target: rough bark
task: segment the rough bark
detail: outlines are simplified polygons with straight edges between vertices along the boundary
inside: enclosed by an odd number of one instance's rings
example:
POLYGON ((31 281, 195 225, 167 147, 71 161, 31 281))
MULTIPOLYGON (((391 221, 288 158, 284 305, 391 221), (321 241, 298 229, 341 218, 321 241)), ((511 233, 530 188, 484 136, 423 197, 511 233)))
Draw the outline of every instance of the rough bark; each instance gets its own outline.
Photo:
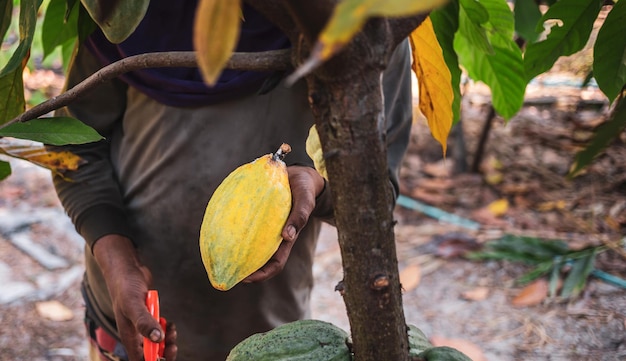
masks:
MULTIPOLYGON (((364 29, 348 46, 324 65, 306 77, 309 87, 309 99, 324 152, 334 206, 334 212, 342 258, 344 276, 341 287, 349 318, 355 361, 408 360, 408 344, 399 277, 393 224, 393 194, 389 184, 385 140, 379 126, 383 112, 383 103, 380 76, 393 50, 426 16, 392 20, 371 19, 364 29)), ((302 63, 337 2, 331 0, 312 2, 285 0, 285 10, 292 18, 289 24, 278 25, 284 29, 293 29, 294 22, 301 33, 297 37, 291 32, 295 66, 302 63)), ((269 5, 258 5, 258 1, 250 0, 261 11, 269 5)))

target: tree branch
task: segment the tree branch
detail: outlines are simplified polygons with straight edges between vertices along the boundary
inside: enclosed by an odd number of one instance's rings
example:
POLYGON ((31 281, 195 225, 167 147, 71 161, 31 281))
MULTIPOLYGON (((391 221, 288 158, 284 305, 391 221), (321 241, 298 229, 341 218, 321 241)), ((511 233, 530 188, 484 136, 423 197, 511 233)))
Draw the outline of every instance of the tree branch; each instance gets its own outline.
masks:
MULTIPOLYGON (((107 81, 126 73, 137 70, 151 68, 176 67, 197 67, 195 52, 167 52, 147 53, 125 58, 104 67, 71 89, 32 108, 6 123, 0 126, 4 127, 14 123, 31 120, 67 105, 91 90, 107 81)), ((254 53, 234 53, 225 68, 236 70, 265 71, 287 70, 292 68, 290 57, 291 49, 278 50, 254 53)))

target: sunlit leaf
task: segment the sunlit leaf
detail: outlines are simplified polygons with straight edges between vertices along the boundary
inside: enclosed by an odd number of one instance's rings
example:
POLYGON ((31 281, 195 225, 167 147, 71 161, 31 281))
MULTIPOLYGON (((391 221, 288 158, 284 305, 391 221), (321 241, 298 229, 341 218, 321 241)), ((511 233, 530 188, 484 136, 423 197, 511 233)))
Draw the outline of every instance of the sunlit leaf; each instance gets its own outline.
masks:
POLYGON ((122 42, 132 34, 143 18, 147 10, 150 0, 134 0, 130 1, 118 0, 110 0, 106 1, 98 0, 81 0, 82 3, 91 17, 101 29, 109 41, 116 44, 122 42))
POLYGON ((596 252, 595 251, 573 262, 572 267, 568 275, 564 281, 561 293, 561 297, 566 298, 574 298, 578 296, 585 286, 589 275, 593 269, 596 256, 596 252))
POLYGON ((621 90, 626 84, 626 37, 624 32, 626 21, 626 1, 618 1, 609 13, 598 33, 594 46, 593 74, 599 87, 612 102, 615 99, 621 90))
POLYGON ((531 283, 522 289, 518 294, 511 302, 512 305, 518 307, 534 306, 540 304, 547 298, 548 294, 548 283, 543 277, 531 283))
POLYGON ((487 208, 494 216, 499 217, 504 215, 508 211, 509 205, 508 200, 504 198, 491 202, 487 207, 487 208))
POLYGON ((453 40, 458 27, 459 6, 457 1, 451 1, 444 7, 434 10, 429 16, 433 25, 434 30, 443 53, 444 58, 451 75, 451 85, 454 92, 454 100, 452 105, 453 117, 453 125, 460 120, 460 106, 462 96, 460 90, 461 69, 460 69, 457 55, 453 47, 453 40))
POLYGON ((473 0, 461 0, 458 22, 458 35, 463 38, 464 44, 467 47, 479 53, 493 54, 493 49, 489 41, 486 30, 483 24, 489 20, 489 15, 483 4, 473 0))
POLYGON ((558 19, 562 24, 552 26, 549 34, 545 40, 534 43, 528 44, 524 57, 524 62, 526 77, 529 80, 551 68, 559 57, 570 55, 582 49, 588 40, 594 24, 603 2, 599 0, 563 0, 555 3, 541 18, 540 26, 550 19, 558 19))
POLYGON ((0 180, 2 180, 8 177, 11 173, 11 168, 10 163, 3 161, 0 160, 0 180))
POLYGON ((321 144, 317 130, 315 124, 310 128, 308 136, 306 140, 306 151, 310 158, 313 160, 315 169, 326 179, 328 180, 328 176, 326 168, 322 149, 321 144))
POLYGON ((449 0, 423 0, 419 1, 409 0, 343 0, 337 4, 328 22, 320 34, 316 43, 313 48, 311 56, 295 71, 296 77, 305 75, 338 52, 359 32, 370 17, 392 17, 407 16, 429 11, 444 4, 449 0))
POLYGON ((52 117, 50 118, 42 118, 20 123, 15 123, 0 129, 0 136, 5 136, 36 141, 52 145, 82 144, 97 141, 104 138, 92 128, 88 126, 76 119, 67 117, 52 117))
POLYGON ((536 26, 542 15, 538 5, 535 1, 521 0, 516 0, 514 9, 515 25, 515 29, 518 35, 520 36, 529 43, 535 42, 539 38, 540 33, 536 31, 536 26))
POLYGON ((452 107, 454 96, 451 80, 451 75, 446 63, 440 46, 434 31, 430 18, 427 18, 421 25, 410 34, 413 57, 413 62, 412 66, 418 80, 419 90, 419 107, 426 118, 433 137, 441 144, 445 155, 447 147, 447 139, 452 125, 453 117, 452 107))
POLYGON ((2 41, 11 23, 13 7, 13 0, 0 0, 0 8, 3 14, 0 18, 0 44, 2 41))
POLYGON ((201 0, 197 9, 194 26, 194 33, 193 40, 195 49, 197 53, 198 64, 205 82, 209 85, 214 85, 235 48, 239 37, 241 14, 240 0, 201 0))
POLYGON ((524 76, 524 65, 521 51, 513 39, 514 29, 513 15, 505 2, 501 0, 484 0, 480 2, 489 13, 489 20, 481 26, 487 30, 487 35, 491 48, 491 53, 482 47, 474 47, 476 44, 475 35, 470 34, 466 31, 460 31, 454 41, 454 47, 458 54, 460 63, 465 67, 470 77, 475 80, 485 82, 491 89, 493 106, 498 113, 506 119, 511 118, 521 107, 523 103, 527 82, 524 76))
POLYGON ((508 46, 502 46, 494 42, 494 55, 477 52, 467 46, 462 37, 455 39, 454 45, 457 50, 461 64, 466 68, 470 77, 475 80, 483 82, 488 85, 492 93, 492 102, 495 109, 504 119, 509 119, 519 111, 523 103, 527 82, 524 76, 523 62, 520 48, 508 46))
POLYGON ((37 13, 42 0, 21 0, 20 3, 19 26, 20 30, 20 41, 18 46, 6 65, 0 71, 0 79, 6 75, 14 73, 18 68, 23 67, 24 60, 28 57, 33 39, 36 25, 37 13))
POLYGON ((0 126, 25 111, 25 107, 24 88, 22 75, 23 71, 23 67, 18 67, 13 72, 0 76, 0 126))
POLYGON ((42 40, 44 59, 53 52, 57 46, 60 46, 69 41, 77 37, 77 26, 79 6, 75 6, 69 13, 66 20, 66 0, 50 0, 47 8, 42 26, 42 40))
POLYGON ((42 145, 34 143, 30 144, 26 144, 14 142, 10 142, 5 139, 0 139, 0 154, 4 154, 15 158, 24 160, 48 169, 60 175, 69 170, 76 170, 81 165, 87 162, 82 158, 70 152, 66 151, 57 152, 48 150, 42 145))
POLYGON ((600 154, 608 145, 626 129, 626 102, 623 97, 617 103, 609 119, 595 130, 593 138, 590 144, 588 145, 581 151, 576 154, 575 159, 568 176, 572 177, 576 175, 584 168, 590 164, 596 156, 600 154))
POLYGON ((480 24, 484 24, 489 20, 490 16, 488 12, 485 8, 482 3, 476 0, 459 0, 460 7, 462 8, 466 15, 473 23, 480 24))

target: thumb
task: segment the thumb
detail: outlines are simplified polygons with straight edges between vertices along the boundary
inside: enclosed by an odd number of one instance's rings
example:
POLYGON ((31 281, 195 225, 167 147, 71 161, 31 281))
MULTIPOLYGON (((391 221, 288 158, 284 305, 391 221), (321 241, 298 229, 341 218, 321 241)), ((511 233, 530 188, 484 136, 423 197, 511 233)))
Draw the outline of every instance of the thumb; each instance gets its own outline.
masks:
POLYGON ((153 342, 161 342, 164 338, 164 333, 158 321, 154 319, 145 306, 144 309, 138 312, 135 323, 135 328, 140 335, 149 339, 153 342))

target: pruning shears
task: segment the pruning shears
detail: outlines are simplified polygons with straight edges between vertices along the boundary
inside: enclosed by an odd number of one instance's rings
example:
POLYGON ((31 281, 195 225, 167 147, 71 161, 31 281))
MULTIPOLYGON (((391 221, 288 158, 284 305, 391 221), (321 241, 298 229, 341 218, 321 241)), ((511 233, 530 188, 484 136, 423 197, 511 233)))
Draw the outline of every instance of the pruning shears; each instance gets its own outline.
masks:
MULTIPOLYGON (((165 344, 164 340, 159 343, 152 342, 149 338, 144 337, 143 341, 144 357, 144 361, 166 361, 163 357, 165 344)), ((158 321, 164 333, 165 332, 166 326, 166 319, 160 316, 160 309, 159 304, 158 291, 154 290, 149 290, 146 299, 146 305, 153 318, 158 321)))

